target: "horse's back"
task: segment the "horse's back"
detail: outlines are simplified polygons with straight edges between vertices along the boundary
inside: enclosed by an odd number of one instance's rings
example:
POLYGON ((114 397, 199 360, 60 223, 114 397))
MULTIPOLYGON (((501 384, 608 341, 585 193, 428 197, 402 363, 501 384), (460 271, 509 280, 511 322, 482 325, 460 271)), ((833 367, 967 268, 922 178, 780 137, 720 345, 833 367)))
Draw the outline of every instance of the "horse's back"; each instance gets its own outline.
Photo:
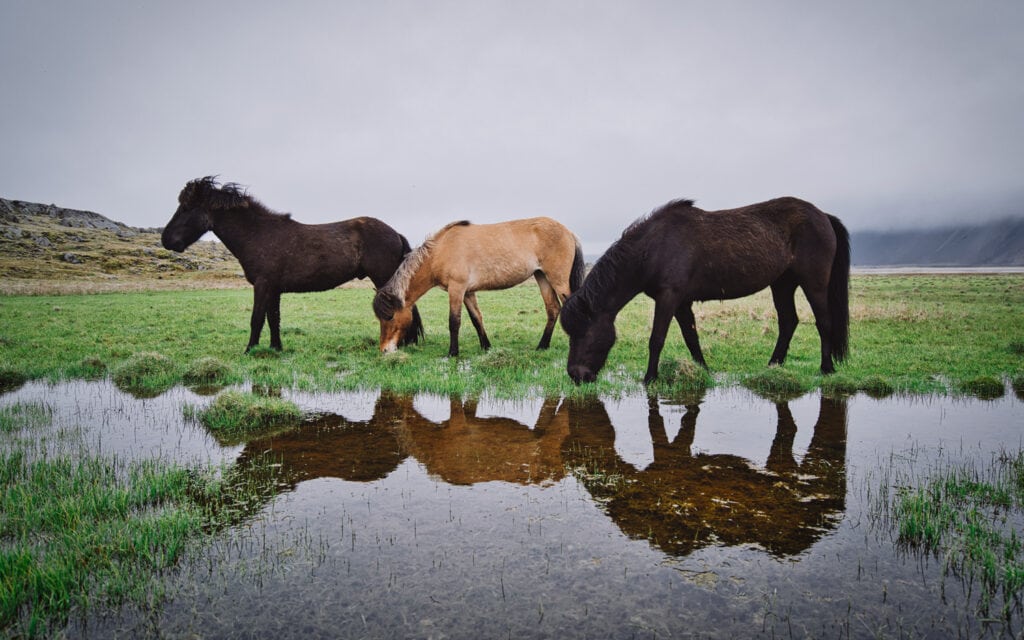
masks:
POLYGON ((563 225, 550 217, 535 217, 495 223, 449 225, 436 240, 431 257, 436 276, 441 281, 465 278, 470 289, 513 286, 531 277, 538 271, 546 271, 567 260, 566 269, 571 267, 576 245, 575 236, 563 225))
POLYGON ((341 221, 311 225, 296 223, 290 238, 281 244, 289 247, 283 255, 287 263, 281 275, 285 290, 302 291, 313 291, 329 289, 353 279, 368 277, 383 284, 401 262, 403 249, 400 235, 385 223, 375 218, 358 217, 341 221))
POLYGON ((645 221, 636 240, 644 245, 649 278, 648 290, 668 285, 685 289, 688 299, 698 300, 735 298, 749 295, 767 287, 789 271, 811 272, 831 262, 836 247, 828 217, 811 203, 792 197, 784 197, 733 209, 705 211, 692 206, 680 206, 656 212, 645 221))

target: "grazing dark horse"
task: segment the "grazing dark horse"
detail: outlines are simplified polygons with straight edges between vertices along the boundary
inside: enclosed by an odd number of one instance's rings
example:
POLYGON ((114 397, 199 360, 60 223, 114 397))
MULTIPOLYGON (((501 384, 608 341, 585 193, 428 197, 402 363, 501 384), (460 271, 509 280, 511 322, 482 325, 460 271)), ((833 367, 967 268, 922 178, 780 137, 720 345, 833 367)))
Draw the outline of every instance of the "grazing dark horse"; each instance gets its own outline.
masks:
POLYGON ((394 351, 398 345, 398 333, 410 320, 409 310, 416 301, 433 287, 438 286, 449 292, 450 358, 459 354, 458 334, 461 324, 461 308, 465 304, 483 349, 490 347, 475 295, 475 291, 503 289, 517 285, 534 275, 545 304, 548 320, 537 349, 548 348, 562 302, 582 284, 585 271, 582 249, 574 234, 552 218, 540 217, 493 224, 478 225, 463 221, 448 224, 408 255, 389 282, 378 290, 373 303, 374 312, 382 322, 391 321, 394 333, 387 335, 382 331, 380 347, 382 352, 394 351))
POLYGON ((645 385, 657 378, 659 359, 671 321, 675 317, 691 355, 700 366, 707 367, 699 343, 692 306, 693 301, 740 298, 770 286, 778 316, 779 336, 769 364, 783 364, 798 321, 794 297, 797 286, 804 291, 813 312, 821 343, 821 372, 828 375, 847 354, 849 315, 848 306, 850 255, 848 233, 839 219, 800 199, 785 197, 732 210, 706 211, 696 208, 690 200, 674 201, 633 223, 596 263, 581 288, 566 301, 561 313, 561 324, 571 339, 567 373, 577 383, 594 381, 615 341, 614 317, 639 292, 656 300, 645 385))
MULTIPOLYGON (((282 293, 324 291, 350 280, 369 277, 377 288, 386 283, 411 248, 406 238, 376 218, 364 217, 326 224, 308 225, 291 220, 290 214, 274 213, 234 184, 218 185, 212 176, 189 181, 179 194, 179 207, 162 233, 162 245, 168 249, 181 253, 208 231, 212 231, 240 262, 247 280, 254 286, 254 299, 247 352, 258 344, 265 319, 270 328, 272 349, 281 350, 280 325, 280 299, 282 293)), ((401 344, 415 343, 423 332, 418 310, 412 308, 410 324, 402 329, 401 344)), ((391 332, 390 323, 381 320, 381 333, 391 332)))

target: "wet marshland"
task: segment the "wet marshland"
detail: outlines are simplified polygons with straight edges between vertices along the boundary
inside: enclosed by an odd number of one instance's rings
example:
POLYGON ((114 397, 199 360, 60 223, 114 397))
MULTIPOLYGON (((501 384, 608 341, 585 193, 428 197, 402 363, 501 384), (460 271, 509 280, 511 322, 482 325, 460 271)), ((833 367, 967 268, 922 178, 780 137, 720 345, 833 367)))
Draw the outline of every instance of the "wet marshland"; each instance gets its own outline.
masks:
POLYGON ((1021 602, 1012 601, 1001 616, 980 606, 976 583, 946 571, 942 559, 900 545, 882 507, 896 487, 963 460, 985 466, 1000 452, 1021 450, 1024 403, 1011 391, 996 400, 908 397, 827 399, 815 393, 787 401, 771 401, 734 387, 687 398, 630 397, 581 400, 540 397, 517 402, 379 393, 307 394, 273 390, 301 406, 308 418, 293 429, 239 443, 220 441, 182 411, 213 399, 179 386, 155 398, 136 398, 105 381, 57 384, 31 383, 0 397, 0 405, 38 403, 52 410, 52 435, 19 434, 40 439, 36 456, 74 442, 93 453, 135 459, 153 458, 194 466, 232 465, 243 472, 273 458, 278 490, 236 525, 213 535, 169 575, 166 598, 158 608, 75 614, 65 631, 70 636, 144 635, 230 637, 417 637, 430 638, 617 637, 902 637, 1013 636, 1022 633, 1021 602))

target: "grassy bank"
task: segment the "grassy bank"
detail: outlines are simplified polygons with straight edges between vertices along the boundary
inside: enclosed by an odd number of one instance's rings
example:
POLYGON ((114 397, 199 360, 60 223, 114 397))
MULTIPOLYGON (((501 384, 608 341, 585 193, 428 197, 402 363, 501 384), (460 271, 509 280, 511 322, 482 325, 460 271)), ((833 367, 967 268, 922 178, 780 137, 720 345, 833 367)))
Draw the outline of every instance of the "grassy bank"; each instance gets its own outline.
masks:
MULTIPOLYGON (((245 357, 252 290, 167 291, 89 295, 0 297, 0 377, 51 379, 111 375, 139 354, 157 354, 167 361, 154 386, 180 381, 205 357, 224 365, 217 378, 223 383, 251 380, 261 385, 326 390, 378 387, 403 392, 526 394, 538 389, 549 394, 579 393, 564 374, 568 340, 559 329, 548 352, 534 351, 544 321, 540 297, 532 284, 478 295, 494 350, 481 352, 470 322, 463 322, 461 359, 447 360, 447 297, 436 289, 420 301, 428 336, 425 343, 384 358, 376 350, 378 326, 370 308, 372 289, 348 288, 313 294, 287 294, 282 299, 283 354, 261 349, 245 357)), ((942 275, 854 276, 851 295, 851 357, 826 384, 830 392, 939 392, 992 394, 991 382, 1024 377, 1024 275, 942 275)), ((700 303, 695 308, 702 344, 717 384, 738 384, 763 374, 776 336, 775 312, 767 292, 738 301, 700 303)), ((641 296, 624 309, 616 325, 619 339, 598 382, 581 392, 619 393, 639 389, 646 362, 653 303, 641 296)), ((785 368, 790 384, 807 391, 823 384, 817 372, 818 339, 807 304, 798 293, 800 323, 785 368)), ((675 328, 662 355, 668 367, 690 358, 675 328)), ((658 382, 660 391, 673 391, 673 380, 658 382)), ((134 380, 129 386, 143 392, 147 381, 134 380)))
POLYGON ((89 453, 74 438, 74 432, 52 424, 52 409, 44 404, 11 404, 0 411, 0 635, 19 637, 55 637, 72 613, 129 602, 148 607, 162 598, 161 574, 176 564, 197 538, 255 514, 276 490, 275 467, 269 458, 242 474, 234 466, 223 469, 187 468, 156 460, 135 461, 89 453), (43 454, 46 445, 54 450, 43 454))

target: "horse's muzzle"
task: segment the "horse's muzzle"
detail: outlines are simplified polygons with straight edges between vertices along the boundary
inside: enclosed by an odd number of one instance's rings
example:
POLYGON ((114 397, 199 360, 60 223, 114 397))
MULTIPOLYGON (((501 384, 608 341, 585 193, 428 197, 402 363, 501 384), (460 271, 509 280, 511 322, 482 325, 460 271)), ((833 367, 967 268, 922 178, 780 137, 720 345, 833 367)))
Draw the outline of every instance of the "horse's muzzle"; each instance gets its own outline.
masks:
POLYGON ((578 385, 582 383, 590 383, 595 381, 597 377, 595 372, 588 367, 581 365, 574 365, 567 368, 567 373, 574 383, 578 385))

